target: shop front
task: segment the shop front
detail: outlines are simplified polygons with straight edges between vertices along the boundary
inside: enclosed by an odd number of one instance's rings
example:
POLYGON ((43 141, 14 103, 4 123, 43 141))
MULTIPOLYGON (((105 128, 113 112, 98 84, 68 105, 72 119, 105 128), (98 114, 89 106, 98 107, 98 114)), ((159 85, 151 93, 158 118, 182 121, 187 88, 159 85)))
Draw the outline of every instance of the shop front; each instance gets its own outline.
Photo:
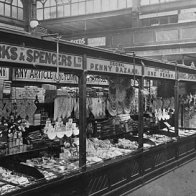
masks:
MULTIPOLYGON (((66 42, 59 42, 59 54, 57 54, 55 41, 40 39, 27 35, 0 30, 0 86, 2 90, 0 96, 1 103, 0 112, 1 119, 0 152, 0 191, 2 195, 69 195, 121 195, 133 188, 195 157, 196 138, 196 127, 184 126, 185 113, 182 107, 182 101, 179 96, 181 92, 179 82, 189 83, 189 79, 185 80, 185 75, 194 77, 196 70, 173 64, 168 64, 139 57, 117 54, 103 50, 66 42)), ((193 91, 195 81, 191 82, 191 92, 193 91)))

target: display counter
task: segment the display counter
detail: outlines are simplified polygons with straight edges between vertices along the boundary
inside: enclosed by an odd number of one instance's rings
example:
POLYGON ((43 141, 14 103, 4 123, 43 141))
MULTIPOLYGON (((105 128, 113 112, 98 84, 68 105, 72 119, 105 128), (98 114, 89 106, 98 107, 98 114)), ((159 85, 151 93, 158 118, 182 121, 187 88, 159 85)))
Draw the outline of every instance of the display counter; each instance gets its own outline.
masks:
POLYGON ((104 161, 103 163, 95 164, 86 167, 86 171, 76 170, 66 174, 66 172, 60 176, 50 180, 41 180, 33 184, 26 187, 20 187, 15 191, 14 191, 5 195, 23 195, 27 196, 40 195, 52 196, 74 195, 119 195, 136 187, 147 181, 159 176, 195 157, 196 153, 196 134, 183 138, 182 138, 177 141, 173 141, 143 150, 138 150, 133 153, 123 156, 117 157, 113 159, 104 161))
POLYGON ((8 134, 1 143, 3 148, 0 159, 0 187, 1 195, 33 196, 38 195, 46 196, 111 195, 121 195, 149 180, 153 179, 191 159, 196 156, 196 134, 194 129, 178 128, 179 115, 178 110, 179 101, 178 83, 181 76, 184 81, 188 77, 196 74, 196 70, 176 65, 129 55, 122 55, 100 49, 68 43, 59 40, 59 55, 56 54, 56 44, 53 39, 51 41, 1 29, 0 34, 0 48, 4 55, 0 55, 0 65, 6 68, 8 77, 3 81, 4 89, 1 99, 1 114, 3 118, 2 123, 6 124, 4 116, 10 118, 7 130, 2 130, 8 134), (167 92, 166 84, 160 93, 161 97, 155 99, 151 106, 154 106, 155 121, 146 120, 144 115, 145 103, 145 94, 144 79, 164 81, 169 81, 168 84, 173 91, 166 98, 163 93, 167 92), (91 96, 87 89, 87 79, 89 75, 103 76, 104 80, 107 76, 108 94, 105 98, 99 94, 91 96), (36 125, 45 122, 44 126, 28 137, 23 132, 26 125, 22 120, 17 124, 12 118, 17 112, 36 125), (66 74, 76 74, 74 86, 78 83, 78 89, 74 95, 57 94, 61 87, 68 84, 66 74), (160 125, 157 121, 168 119, 170 109, 174 110, 175 121, 172 129, 169 125, 164 133, 160 125), (54 84, 59 88, 51 93, 45 89, 32 87, 19 88, 25 83, 31 84, 35 83, 41 85, 54 84), (77 116, 74 122, 71 116, 73 111, 77 116), (45 111, 41 108, 47 99, 45 111), (91 109, 94 119, 88 116, 91 109), (99 118, 104 116, 103 123, 99 122, 99 118), (12 98, 10 91, 15 92, 12 98), (104 113, 107 107, 108 116, 104 113), (50 95, 44 100, 45 94, 50 95), (23 141, 27 138, 32 142, 23 141), (44 102, 39 104, 39 98, 44 102), (56 76, 58 71, 61 77, 56 76), (59 56, 59 64, 56 63, 59 56), (5 55, 2 51, 7 51, 5 55), (64 123, 62 117, 66 119, 64 123), (95 127, 96 132, 92 132, 95 127))

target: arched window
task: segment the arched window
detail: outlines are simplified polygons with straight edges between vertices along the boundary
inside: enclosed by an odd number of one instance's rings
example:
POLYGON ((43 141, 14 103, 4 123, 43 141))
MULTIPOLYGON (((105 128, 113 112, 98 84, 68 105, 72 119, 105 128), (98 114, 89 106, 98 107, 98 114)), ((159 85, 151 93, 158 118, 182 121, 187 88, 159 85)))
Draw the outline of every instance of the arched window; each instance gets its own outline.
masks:
POLYGON ((14 18, 19 20, 23 20, 23 5, 21 1, 22 0, 0 0, 0 15, 6 16, 7 17, 14 18))
MULTIPOLYGON (((132 7, 132 0, 38 0, 37 3, 37 14, 38 20, 43 20, 47 19, 65 17, 81 15, 104 12, 106 11, 110 11, 132 7)), ((160 1, 158 0, 140 0, 143 1, 160 1)))
POLYGON ((37 18, 38 20, 42 20, 44 19, 43 15, 44 17, 44 8, 43 10, 44 5, 43 2, 37 1, 37 18))
POLYGON ((43 5, 43 19, 45 19, 56 18, 57 16, 57 5, 56 0, 46 0, 44 4, 43 5))

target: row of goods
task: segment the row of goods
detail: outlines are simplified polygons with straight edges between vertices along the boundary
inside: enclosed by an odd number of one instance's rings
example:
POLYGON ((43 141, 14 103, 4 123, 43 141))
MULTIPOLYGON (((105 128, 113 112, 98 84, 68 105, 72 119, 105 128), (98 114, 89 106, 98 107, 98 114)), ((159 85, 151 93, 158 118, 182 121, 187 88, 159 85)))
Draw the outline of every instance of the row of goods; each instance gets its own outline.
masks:
MULTIPOLYGON (((79 151, 80 147, 79 140, 80 129, 78 121, 79 117, 79 105, 78 88, 64 88, 58 89, 30 88, 24 87, 20 95, 16 87, 11 99, 6 99, 1 102, 2 117, 4 118, 1 122, 2 124, 0 146, 0 153, 2 157, 7 157, 5 163, 0 161, 0 194, 2 195, 15 190, 19 190, 24 187, 31 186, 63 176, 67 176, 80 170, 79 163, 79 151), (20 157, 21 154, 30 153, 35 151, 41 151, 36 156, 20 157), (16 156, 13 161, 15 165, 11 164, 12 160, 9 155, 16 156), (45 117, 44 121, 40 121, 43 116, 45 117), (32 172, 26 172, 27 170, 32 172)), ((86 149, 86 167, 108 163, 112 160, 117 159, 137 153, 139 149, 139 117, 138 106, 139 102, 138 97, 139 93, 138 86, 133 86, 131 80, 118 77, 117 78, 109 77, 108 82, 109 86, 97 89, 92 88, 87 90, 86 105, 87 128, 86 149)), ((143 144, 143 150, 147 150, 159 145, 164 145, 168 143, 177 141, 174 130, 174 121, 175 101, 173 96, 157 97, 157 86, 153 92, 148 90, 142 91, 144 100, 144 114, 143 121, 144 125, 143 144)), ((183 138, 189 136, 196 134, 196 130, 192 129, 179 129, 179 137, 183 138)), ((186 98, 184 103, 190 97, 186 98)), ((191 96, 190 104, 193 98, 191 96)))
MULTIPOLYGON (((45 152, 43 156, 27 159, 17 163, 15 167, 11 171, 9 165, 0 167, 0 191, 1 195, 5 194, 11 191, 15 190, 38 183, 42 181, 47 181, 62 176, 68 175, 79 170, 79 150, 79 139, 76 137, 70 140, 66 140, 58 152, 49 153, 45 152), (39 175, 35 176, 35 174, 30 175, 17 170, 17 165, 20 165, 20 167, 28 167, 28 169, 34 168, 39 175)), ((117 158, 133 153, 137 152, 138 148, 137 138, 130 137, 124 138, 120 138, 111 140, 107 139, 105 140, 101 140, 97 138, 91 138, 86 140, 87 158, 87 167, 90 167, 95 164, 100 164, 112 159, 117 158)), ((152 134, 144 133, 144 149, 148 149, 158 145, 165 144, 169 142, 176 141, 176 137, 167 136, 167 132, 160 134, 156 133, 152 134)), ((191 135, 196 134, 196 130, 179 130, 179 137, 186 137, 191 135)))

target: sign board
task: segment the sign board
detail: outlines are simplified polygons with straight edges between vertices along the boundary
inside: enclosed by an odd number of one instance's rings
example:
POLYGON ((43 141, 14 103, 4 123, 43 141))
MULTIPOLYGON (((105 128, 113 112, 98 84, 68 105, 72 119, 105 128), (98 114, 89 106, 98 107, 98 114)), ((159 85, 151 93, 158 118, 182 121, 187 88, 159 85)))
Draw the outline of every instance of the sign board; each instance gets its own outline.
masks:
MULTIPOLYGON (((13 71, 13 81, 27 81, 34 82, 51 83, 55 83, 57 74, 55 71, 43 70, 30 69, 22 68, 14 68, 13 71)), ((59 75, 60 83, 65 84, 78 84, 78 78, 76 75, 63 73, 64 72, 60 72, 59 75)), ((108 81, 100 78, 93 77, 89 77, 88 79, 87 77, 87 84, 100 85, 108 85, 108 81)))
POLYGON ((96 47, 97 46, 105 46, 106 44, 106 37, 97 37, 95 38, 88 38, 87 43, 88 46, 96 47))
POLYGON ((196 21, 196 17, 195 12, 196 12, 196 8, 190 8, 186 9, 181 9, 178 15, 178 22, 180 23, 187 22, 191 22, 196 21))
POLYGON ((108 73, 114 73, 130 75, 134 75, 135 72, 135 75, 141 75, 142 71, 142 67, 140 66, 135 65, 135 71, 134 69, 134 65, 132 64, 127 64, 119 62, 114 61, 110 61, 97 59, 91 58, 87 58, 87 70, 92 71, 108 73))
POLYGON ((106 37, 102 37, 88 38, 87 39, 83 37, 81 38, 79 38, 70 40, 70 42, 78 44, 87 45, 92 47, 105 46, 106 46, 106 37))
POLYGON ((3 84, 3 98, 9 98, 11 94, 11 82, 9 81, 4 81, 3 84))
POLYGON ((149 77, 156 78, 171 79, 175 79, 175 71, 163 69, 151 67, 145 67, 144 72, 144 76, 149 77))
POLYGON ((1 67, 0 68, 0 80, 9 80, 9 68, 1 67))
MULTIPOLYGON (((57 58, 57 54, 55 52, 51 52, 42 50, 34 49, 25 47, 13 46, 5 44, 0 44, 0 61, 9 62, 38 65, 49 66, 56 67, 57 58)), ((63 68, 78 69, 82 69, 82 57, 61 53, 59 55, 59 67, 63 68)))
POLYGON ((70 40, 70 42, 78 44, 86 45, 86 39, 84 38, 77 38, 79 39, 74 39, 70 40))
POLYGON ((196 81, 196 74, 191 74, 187 73, 179 72, 178 77, 178 79, 182 80, 195 81, 196 81))

